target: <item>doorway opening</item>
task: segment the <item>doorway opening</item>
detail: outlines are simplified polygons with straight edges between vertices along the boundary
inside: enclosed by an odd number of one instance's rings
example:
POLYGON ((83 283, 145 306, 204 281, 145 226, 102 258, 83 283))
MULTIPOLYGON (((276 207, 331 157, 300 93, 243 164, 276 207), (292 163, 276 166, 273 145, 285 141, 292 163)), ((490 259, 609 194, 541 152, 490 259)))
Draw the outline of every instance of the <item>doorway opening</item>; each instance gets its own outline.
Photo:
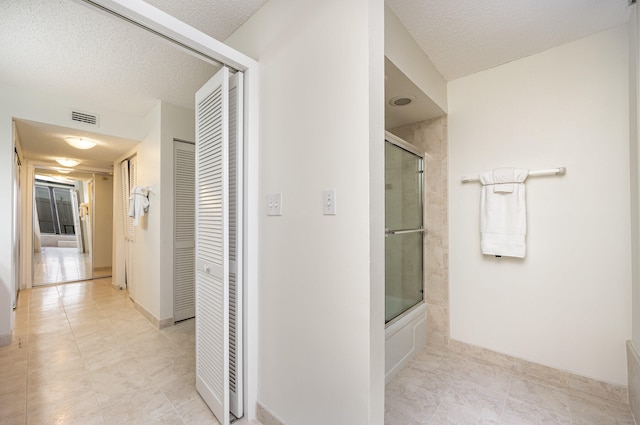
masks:
POLYGON ((36 167, 34 176, 32 285, 36 286, 71 282, 111 276, 113 185, 112 175, 104 174, 63 171, 36 167))

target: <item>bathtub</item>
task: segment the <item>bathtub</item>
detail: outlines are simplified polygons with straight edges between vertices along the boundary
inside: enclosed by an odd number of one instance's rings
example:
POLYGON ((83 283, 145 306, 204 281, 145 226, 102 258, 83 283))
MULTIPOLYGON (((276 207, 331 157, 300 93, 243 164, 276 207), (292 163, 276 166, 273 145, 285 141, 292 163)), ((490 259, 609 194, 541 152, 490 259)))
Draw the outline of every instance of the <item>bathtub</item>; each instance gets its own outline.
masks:
MULTIPOLYGON (((385 331, 385 383, 390 382, 393 377, 415 356, 426 343, 427 339, 427 312, 425 303, 421 302, 388 324, 385 331)), ((385 300, 386 303, 397 301, 390 297, 385 300)))

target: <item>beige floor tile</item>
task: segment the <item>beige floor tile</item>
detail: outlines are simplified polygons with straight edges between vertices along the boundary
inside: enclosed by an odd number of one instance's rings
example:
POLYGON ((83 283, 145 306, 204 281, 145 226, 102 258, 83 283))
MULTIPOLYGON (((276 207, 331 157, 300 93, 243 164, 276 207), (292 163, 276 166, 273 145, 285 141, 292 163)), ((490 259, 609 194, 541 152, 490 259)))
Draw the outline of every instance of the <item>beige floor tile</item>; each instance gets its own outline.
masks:
POLYGON ((209 409, 201 398, 198 396, 192 398, 180 406, 176 409, 179 416, 185 425, 215 425, 219 424, 212 412, 209 409))
POLYGON ((26 423, 26 415, 17 415, 19 416, 10 417, 12 418, 6 417, 6 418, 1 416, 3 421, 3 425, 25 425, 26 423))
POLYGON ((400 381, 390 383, 385 392, 385 408, 386 424, 392 425, 427 423, 435 413, 442 399, 438 395, 430 393, 427 389, 412 382, 400 381))
POLYGON ((572 425, 599 425, 603 424, 612 425, 635 425, 633 418, 627 405, 622 403, 602 399, 598 397, 585 394, 573 393, 569 399, 571 412, 572 425))
POLYGON ((18 368, 18 369, 0 374, 0 399, 3 397, 8 397, 17 394, 26 394, 27 386, 27 381, 25 372, 27 368, 18 368))
POLYGON ((94 395, 89 392, 88 393, 80 394, 76 397, 67 398, 57 402, 41 404, 35 408, 30 407, 27 420, 27 425, 44 425, 53 424, 76 425, 104 425, 105 423, 101 412, 101 408, 94 395))
POLYGON ((105 425, 110 423, 150 425, 154 424, 181 425, 185 423, 174 406, 187 407, 180 412, 189 423, 216 424, 212 414, 202 402, 195 389, 194 321, 190 321, 161 332, 136 310, 124 291, 113 288, 109 279, 26 290, 20 294, 16 316, 16 330, 23 328, 23 336, 16 336, 9 346, 0 348, 0 424, 26 424, 105 425))
POLYGON ((174 381, 181 378, 192 378, 195 383, 195 361, 176 354, 172 354, 160 353, 162 354, 148 355, 142 358, 137 357, 142 369, 144 370, 150 380, 160 388, 170 382, 174 381))
POLYGON ((440 404, 429 424, 440 425, 502 425, 499 415, 489 408, 485 408, 482 404, 476 405, 463 402, 455 398, 446 397, 440 404))
POLYGON ((484 387, 471 382, 460 380, 454 382, 448 392, 443 401, 462 408, 467 412, 473 414, 486 421, 495 420, 502 414, 507 397, 506 393, 493 392, 484 387))
POLYGON ((84 368, 90 372, 96 372, 102 370, 106 370, 118 368, 119 365, 127 362, 133 358, 132 354, 126 348, 122 348, 116 345, 104 345, 104 346, 88 351, 83 351, 82 354, 84 368))
POLYGON ((627 405, 587 394, 573 388, 555 386, 541 378, 518 372, 479 360, 472 360, 463 353, 451 352, 445 347, 427 346, 385 387, 385 425, 606 425, 635 425, 627 405))
POLYGON ((27 407, 27 394, 26 389, 22 391, 16 391, 0 396, 0 418, 9 418, 26 417, 27 407))
POLYGON ((36 409, 38 409, 42 406, 58 403, 63 403, 71 400, 75 400, 88 395, 93 396, 93 388, 92 383, 86 374, 78 374, 71 376, 66 376, 63 374, 59 374, 51 379, 43 379, 37 383, 33 383, 29 380, 27 391, 27 406, 29 414, 36 409))
POLYGON ((183 425, 184 423, 179 417, 172 404, 159 389, 154 387, 143 390, 134 392, 130 396, 115 400, 107 406, 103 407, 103 415, 107 425, 115 425, 126 424, 130 425, 145 424, 170 424, 183 425))
POLYGON ((159 387, 167 399, 173 404, 176 409, 182 406, 195 398, 200 398, 200 397, 195 387, 195 376, 191 377, 180 377, 159 387))
POLYGON ((571 425, 571 419, 567 416, 563 416, 553 412, 545 410, 531 404, 508 398, 501 418, 505 425, 571 425))
POLYGON ((116 367, 108 366, 90 373, 92 383, 98 400, 104 408, 129 397, 138 392, 153 388, 157 388, 135 359, 131 359, 116 367))
POLYGON ((523 379, 513 378, 509 393, 509 397, 534 405, 546 410, 552 411, 564 416, 568 416, 570 411, 570 397, 568 390, 564 390, 550 386, 537 383, 523 379))
POLYGON ((459 363, 454 372, 455 375, 465 380, 476 384, 486 388, 491 391, 498 393, 507 393, 511 383, 512 374, 504 369, 489 364, 474 360, 466 360, 459 363))

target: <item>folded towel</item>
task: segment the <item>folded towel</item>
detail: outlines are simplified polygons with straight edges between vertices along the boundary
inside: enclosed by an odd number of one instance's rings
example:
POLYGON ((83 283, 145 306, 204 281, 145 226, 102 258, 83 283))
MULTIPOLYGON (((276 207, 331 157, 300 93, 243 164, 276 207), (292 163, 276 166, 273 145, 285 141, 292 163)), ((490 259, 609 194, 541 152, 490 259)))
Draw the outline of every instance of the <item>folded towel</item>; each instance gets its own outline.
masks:
POLYGON ((524 258, 526 253, 526 199, 524 182, 528 175, 529 170, 512 168, 508 173, 502 169, 480 174, 479 179, 483 186, 481 195, 480 216, 481 248, 482 254, 524 258), (494 186, 507 186, 503 177, 508 177, 510 172, 513 177, 511 181, 512 188, 507 187, 495 192, 494 186), (496 181, 495 174, 499 177, 500 181, 496 181))
POLYGON ((495 192, 512 193, 514 188, 515 176, 515 168, 499 168, 492 171, 493 183, 493 191, 495 192))
POLYGON ((133 218, 133 225, 136 226, 139 224, 139 218, 145 215, 148 210, 149 204, 147 189, 142 186, 134 186, 131 190, 130 202, 130 206, 128 215, 133 218))

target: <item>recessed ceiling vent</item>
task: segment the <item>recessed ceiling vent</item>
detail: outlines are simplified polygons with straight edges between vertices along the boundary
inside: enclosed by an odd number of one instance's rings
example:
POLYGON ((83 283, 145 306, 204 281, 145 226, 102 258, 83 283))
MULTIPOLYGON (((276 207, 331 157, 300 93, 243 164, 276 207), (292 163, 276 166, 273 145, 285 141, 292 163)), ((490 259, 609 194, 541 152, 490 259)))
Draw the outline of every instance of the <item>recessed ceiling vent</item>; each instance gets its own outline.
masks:
POLYGON ((99 126, 99 117, 96 115, 77 111, 71 110, 71 120, 73 121, 82 123, 94 126, 99 126))
POLYGON ((408 105, 414 101, 416 97, 409 95, 407 96, 397 96, 392 98, 389 102, 391 106, 404 106, 408 105))

